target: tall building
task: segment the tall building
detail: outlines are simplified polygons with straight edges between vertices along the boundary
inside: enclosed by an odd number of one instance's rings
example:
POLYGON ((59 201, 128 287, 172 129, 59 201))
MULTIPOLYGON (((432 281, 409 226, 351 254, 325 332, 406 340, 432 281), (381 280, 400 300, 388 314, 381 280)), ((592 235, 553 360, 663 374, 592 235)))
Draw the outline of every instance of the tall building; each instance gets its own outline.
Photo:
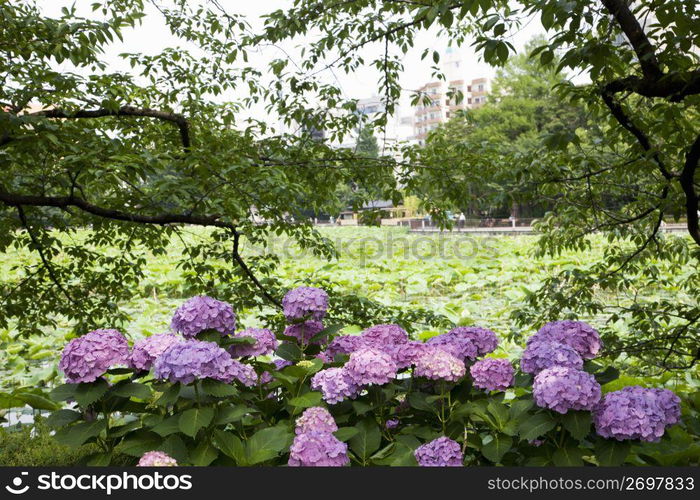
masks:
POLYGON ((413 119, 413 137, 422 145, 429 132, 448 120, 458 111, 477 108, 483 105, 486 101, 490 88, 488 79, 483 77, 469 79, 466 75, 466 68, 458 52, 448 48, 443 58, 443 65, 442 69, 446 79, 427 83, 418 89, 424 99, 414 108, 413 119), (461 101, 457 98, 461 94, 461 101))

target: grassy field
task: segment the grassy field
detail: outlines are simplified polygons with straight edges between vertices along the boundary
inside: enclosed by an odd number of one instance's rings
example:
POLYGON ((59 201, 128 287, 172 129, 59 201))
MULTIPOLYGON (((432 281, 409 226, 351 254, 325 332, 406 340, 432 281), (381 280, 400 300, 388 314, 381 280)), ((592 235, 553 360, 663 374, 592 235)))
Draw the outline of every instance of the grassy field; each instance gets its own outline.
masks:
MULTIPOLYGON (((502 336, 518 332, 509 315, 523 300, 528 290, 535 290, 547 276, 572 267, 592 263, 602 255, 603 242, 594 240, 591 251, 566 253, 555 258, 537 258, 533 256, 536 236, 417 235, 400 228, 333 228, 322 229, 323 234, 334 242, 340 253, 338 259, 325 261, 301 252, 287 240, 272 241, 272 246, 282 258, 277 273, 290 288, 299 282, 328 278, 340 284, 343 289, 387 304, 426 308, 445 315, 457 324, 475 324, 490 327, 502 336)), ((131 322, 124 330, 130 338, 166 331, 172 313, 186 295, 182 271, 175 265, 183 247, 181 241, 173 240, 167 257, 150 258, 146 278, 133 293, 133 300, 121 305, 130 314, 131 322)), ((58 351, 71 331, 67 323, 61 322, 57 330, 40 332, 26 339, 19 339, 11 328, 0 332, 0 363, 4 386, 35 385, 51 379, 55 374, 58 351)), ((0 254, 0 268, 6 276, 15 263, 35 257, 17 253, 0 254)), ((254 326, 254 312, 242 310, 234 305, 242 326, 254 326)), ((503 347, 509 357, 518 357, 520 347, 506 342, 503 347)), ((604 318, 588 318, 594 325, 601 326, 604 318)), ((187 236, 194 241, 203 233, 191 232, 187 236)), ((258 250, 247 246, 245 253, 249 254, 258 250)), ((659 288, 655 293, 673 293, 659 288)), ((625 325, 613 325, 623 331, 625 325)))

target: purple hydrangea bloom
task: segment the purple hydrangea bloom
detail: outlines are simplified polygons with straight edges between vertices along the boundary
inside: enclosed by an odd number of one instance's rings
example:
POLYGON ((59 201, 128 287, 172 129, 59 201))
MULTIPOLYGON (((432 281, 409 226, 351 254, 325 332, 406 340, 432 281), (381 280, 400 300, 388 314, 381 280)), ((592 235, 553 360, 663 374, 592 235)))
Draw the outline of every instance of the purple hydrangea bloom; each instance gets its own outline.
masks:
POLYGON ((399 370, 414 365, 421 354, 424 350, 427 344, 416 341, 409 341, 409 342, 387 346, 384 351, 391 355, 395 362, 399 370))
POLYGON ((541 341, 528 344, 521 358, 521 368, 524 373, 536 374, 545 369, 555 366, 561 366, 573 368, 579 370, 583 368, 583 360, 575 349, 565 344, 559 343, 541 341))
POLYGON ((363 340, 360 336, 352 335, 341 335, 334 338, 330 343, 324 352, 325 356, 330 359, 333 360, 337 354, 350 354, 359 348, 363 345, 363 340))
POLYGON ((142 467, 153 467, 174 466, 178 466, 177 461, 165 453, 160 451, 151 451, 145 453, 140 459, 137 466, 142 467))
POLYGON ((395 428, 398 427, 399 423, 400 423, 398 419, 390 419, 385 422, 385 427, 390 430, 395 428))
POLYGON ((88 333, 84 336, 73 339, 64 347, 59 365, 59 369, 65 374, 65 378, 68 383, 83 383, 95 381, 113 366, 127 364, 129 360, 129 347, 126 339, 119 331, 112 329, 99 329, 88 333))
POLYGON ((236 380, 248 387, 256 386, 260 382, 262 375, 258 376, 253 367, 233 359, 224 378, 219 379, 228 382, 236 380))
POLYGON ((408 343, 408 335, 405 330, 398 325, 394 324, 380 324, 368 328, 363 331, 360 336, 362 338, 363 344, 368 347, 376 347, 382 349, 387 346, 395 344, 408 343))
POLYGON ((318 339, 312 342, 311 339, 324 329, 323 322, 312 320, 287 326, 284 332, 284 335, 296 338, 300 343, 307 344, 313 343, 318 344, 324 343, 325 339, 318 339))
POLYGON ((533 387, 533 394, 535 402, 540 407, 550 409, 559 413, 564 414, 571 410, 593 410, 601 399, 601 387, 592 375, 583 371, 563 366, 556 366, 539 372, 535 377, 533 387))
POLYGON ((636 439, 652 442, 658 441, 663 435, 667 426, 676 424, 680 419, 680 398, 671 391, 663 389, 650 389, 639 386, 631 386, 606 394, 594 413, 594 420, 596 431, 600 436, 619 440, 636 439))
POLYGON ((182 339, 170 333, 156 334, 146 338, 136 341, 133 347, 130 358, 130 365, 139 370, 149 370, 157 358, 170 346, 181 341, 182 339))
POLYGON ((475 362, 470 369, 470 373, 475 387, 491 391, 496 390, 505 390, 513 384, 514 376, 514 368, 508 360, 504 359, 485 359, 475 362))
POLYGON ((498 345, 498 339, 495 333, 489 329, 480 327, 456 327, 448 332, 447 335, 456 338, 468 341, 476 347, 477 351, 477 356, 483 356, 494 351, 498 345))
POLYGON ((347 455, 347 444, 340 441, 333 434, 326 432, 306 432, 301 434, 296 435, 290 449, 289 466, 339 467, 344 466, 349 464, 349 459, 347 455))
POLYGON ((277 359, 272 362, 275 366, 277 371, 279 371, 288 366, 290 366, 294 364, 290 361, 283 359, 277 359))
POLYGON ((316 390, 321 390, 324 401, 329 404, 335 404, 341 402, 347 398, 352 398, 356 396, 358 391, 358 387, 348 375, 344 369, 335 367, 322 370, 316 373, 311 380, 311 387, 316 390))
POLYGON ((273 381, 274 380, 270 372, 266 371, 264 371, 259 375, 258 382, 259 385, 264 385, 273 381))
POLYGON ((253 377, 253 386, 258 381, 253 368, 233 360, 227 352, 215 343, 195 340, 186 340, 168 347, 156 360, 154 364, 156 378, 188 384, 197 379, 211 378, 229 383, 235 378, 241 377, 247 386, 251 376, 253 377))
POLYGON ((332 433, 338 430, 338 428, 331 414, 324 407, 312 407, 305 410, 302 414, 296 421, 295 433, 299 434, 307 432, 323 432, 332 433))
POLYGON ((264 356, 272 353, 278 348, 278 342, 273 332, 268 329, 248 328, 236 333, 235 337, 251 337, 256 340, 255 344, 235 344, 230 347, 229 351, 233 357, 256 356, 264 356))
POLYGON ((415 363, 414 375, 435 380, 457 381, 465 375, 466 369, 464 362, 441 348, 441 346, 437 346, 432 348, 428 347, 422 350, 415 363))
POLYGON ((415 450, 414 454, 420 467, 458 467, 463 465, 463 458, 460 445, 455 441, 444 436, 422 445, 415 450))
POLYGON ((585 359, 594 359, 602 346, 598 332, 592 327, 584 322, 568 320, 563 321, 554 321, 546 324, 535 334, 528 339, 528 344, 543 341, 563 343, 575 349, 580 356, 585 359))
POLYGON ((470 339, 447 332, 449 333, 438 335, 429 339, 425 344, 436 347, 463 361, 476 359, 478 355, 478 347, 470 339))
POLYGON ((309 319, 318 321, 322 320, 325 315, 328 308, 328 296, 326 292, 320 288, 310 287, 299 287, 289 291, 284 297, 282 302, 284 315, 288 320, 309 319))
POLYGON ((231 335, 235 332, 236 317, 231 306, 225 302, 219 301, 207 296, 197 296, 188 300, 184 303, 175 311, 171 323, 171 328, 175 331, 180 333, 187 338, 193 338, 202 331, 209 330, 217 330, 223 335, 231 335))
POLYGON ((361 348, 350 355, 350 358, 343 368, 348 376, 357 386, 372 385, 382 385, 388 383, 396 377, 397 367, 392 357, 388 354, 378 349, 366 348, 361 348))

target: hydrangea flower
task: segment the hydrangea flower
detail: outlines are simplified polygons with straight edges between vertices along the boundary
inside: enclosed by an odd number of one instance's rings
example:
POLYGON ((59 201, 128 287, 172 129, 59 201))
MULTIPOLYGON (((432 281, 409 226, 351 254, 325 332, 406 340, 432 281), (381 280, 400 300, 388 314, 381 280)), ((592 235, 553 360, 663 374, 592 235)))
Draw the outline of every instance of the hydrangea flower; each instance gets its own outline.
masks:
POLYGON ((225 376, 222 380, 229 383, 234 380, 237 380, 244 385, 248 387, 252 387, 257 385, 261 382, 263 375, 258 376, 253 367, 233 359, 229 367, 225 376))
POLYGON ((469 360, 474 360, 478 355, 478 349, 476 345, 468 339, 446 333, 430 338, 425 344, 440 349, 446 352, 462 361, 469 360))
POLYGON ((564 414, 571 410, 593 410, 601 399, 601 387, 592 375, 583 371, 563 366, 556 366, 539 372, 535 377, 533 387, 533 394, 535 402, 538 406, 550 409, 559 413, 564 414))
POLYGON ((349 464, 349 459, 347 455, 347 444, 337 439, 333 434, 326 432, 312 432, 300 433, 296 435, 290 449, 289 466, 341 467, 349 464))
POLYGON ((399 420, 397 419, 390 419, 385 422, 385 427, 390 430, 395 428, 398 427, 399 423, 399 420))
POLYGON ((594 359, 602 346, 598 332, 591 326, 584 322, 568 320, 562 321, 554 321, 546 324, 534 335, 528 339, 528 344, 535 342, 545 341, 562 343, 574 348, 583 359, 594 359))
POLYGON ((395 344, 407 343, 409 339, 405 330, 398 325, 394 324, 379 324, 365 329, 360 335, 365 346, 381 348, 395 344))
POLYGON ((338 428, 332 415, 324 407, 312 407, 305 410, 302 414, 296 421, 295 433, 299 434, 307 432, 323 432, 332 433, 338 430, 338 428))
POLYGON ((73 339, 64 347, 59 365, 59 369, 65 374, 65 378, 68 383, 85 383, 95 381, 113 366, 127 364, 129 360, 129 349, 127 340, 119 331, 112 329, 99 329, 88 333, 84 336, 73 339))
POLYGON ((458 467, 463 465, 463 458, 460 445, 455 441, 444 436, 422 445, 415 450, 414 455, 420 467, 458 467))
POLYGON ((439 347, 425 348, 417 358, 415 364, 414 375, 431 379, 436 380, 457 381, 465 375, 466 371, 466 367, 462 361, 448 352, 439 347))
POLYGON ((174 466, 178 466, 177 461, 165 453, 160 451, 149 451, 144 454, 140 459, 137 466, 142 467, 155 467, 174 466))
POLYGON ((658 441, 664 434, 666 427, 678 423, 680 419, 680 398, 671 391, 664 389, 650 389, 639 386, 631 386, 606 394, 594 413, 594 421, 597 434, 606 438, 614 438, 618 440, 635 439, 652 442, 658 441))
POLYGON ((583 368, 583 360, 576 350, 568 345, 560 343, 541 341, 528 344, 521 358, 521 368, 524 373, 536 374, 545 369, 555 366, 561 366, 573 368, 579 370, 583 368))
POLYGON ((255 344, 235 344, 230 347, 229 351, 233 357, 256 356, 264 356, 272 353, 278 348, 278 342, 273 332, 268 329, 248 328, 236 333, 235 337, 251 337, 256 340, 255 344))
POLYGON ((350 355, 350 358, 343 368, 348 377, 358 386, 371 385, 382 385, 388 383, 396 377, 397 367, 391 355, 377 349, 365 348, 361 348, 350 355))
POLYGON ((318 372, 314 375, 311 381, 311 388, 321 391, 324 401, 329 404, 335 404, 341 402, 346 399, 355 397, 358 391, 358 387, 348 375, 343 368, 334 367, 325 369, 318 372))
POLYGON ((496 390, 505 390, 513 384, 514 376, 514 371, 513 367, 509 361, 505 359, 484 359, 474 363, 470 369, 470 373, 475 387, 491 391, 496 390))
POLYGON ((323 343, 326 339, 318 339, 312 342, 311 339, 314 337, 324 329, 323 322, 312 320, 287 326, 284 332, 284 335, 296 338, 300 343, 307 344, 313 343, 318 344, 323 343))
POLYGON ((180 333, 187 338, 193 338, 202 331, 209 330, 217 330, 223 335, 229 335, 233 334, 235 330, 236 318, 232 308, 228 303, 217 300, 207 296, 197 296, 188 300, 184 303, 175 311, 171 323, 171 328, 175 331, 180 333))
POLYGON ((350 354, 359 348, 363 345, 362 337, 354 335, 341 335, 334 338, 330 343, 324 352, 324 355, 330 359, 333 360, 337 354, 350 354))
POLYGON ((197 379, 210 378, 229 383, 235 378, 241 377, 244 384, 249 385, 251 375, 254 386, 257 381, 257 376, 252 368, 232 359, 226 351, 215 343, 195 340, 186 340, 168 347, 156 360, 154 364, 156 378, 188 384, 197 379))
POLYGON ((328 296, 326 292, 320 288, 310 287, 299 287, 289 291, 284 297, 282 303, 284 315, 289 320, 310 319, 318 321, 322 320, 325 315, 328 308, 328 296))
POLYGON ((483 356, 494 351, 498 345, 498 339, 495 333, 490 329, 479 327, 456 327, 448 332, 447 335, 457 339, 463 339, 473 344, 477 350, 477 356, 483 356))
POLYGON ((130 357, 130 365, 139 370, 149 370, 157 358, 170 346, 181 341, 182 339, 170 333, 156 334, 146 338, 139 340, 135 342, 130 357))
POLYGON ((409 342, 391 345, 386 347, 384 351, 391 355, 399 370, 401 369, 409 367, 415 364, 418 358, 425 348, 426 344, 416 341, 409 341, 409 342))
POLYGON ((277 371, 279 371, 288 366, 291 366, 293 363, 290 361, 283 359, 277 359, 272 362, 275 366, 277 371))

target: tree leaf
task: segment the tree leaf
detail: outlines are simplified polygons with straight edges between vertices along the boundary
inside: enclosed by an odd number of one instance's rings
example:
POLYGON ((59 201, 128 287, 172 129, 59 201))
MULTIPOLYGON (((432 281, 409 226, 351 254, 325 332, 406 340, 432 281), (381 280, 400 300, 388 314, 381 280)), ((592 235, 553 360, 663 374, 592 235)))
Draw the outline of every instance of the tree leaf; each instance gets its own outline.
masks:
POLYGON ((214 425, 223 425, 240 420, 245 416, 249 414, 258 412, 258 410, 248 407, 245 405, 238 405, 236 406, 226 406, 218 408, 214 421, 214 425))
POLYGON ((54 402, 40 395, 32 393, 15 393, 13 397, 16 397, 28 405, 35 409, 44 410, 50 410, 50 411, 58 409, 60 406, 54 402))
POLYGON ((99 379, 91 383, 79 383, 74 395, 75 399, 81 407, 86 407, 100 399, 106 393, 109 388, 109 385, 105 379, 99 379))
POLYGON ((79 447, 91 438, 98 436, 105 428, 105 420, 97 420, 92 422, 82 422, 72 425, 64 427, 55 433, 54 437, 57 442, 75 448, 79 447))
POLYGON ((62 384, 53 389, 49 394, 50 398, 56 401, 65 401, 70 399, 74 399, 75 393, 79 384, 62 384))
POLYGON ((554 465, 559 466, 582 466, 583 464, 582 455, 583 457, 583 451, 575 447, 564 447, 558 449, 553 453, 552 458, 554 465))
POLYGON ((570 411, 562 417, 562 422, 565 429, 576 439, 580 441, 584 439, 589 434, 592 422, 591 414, 589 412, 577 411, 570 411))
POLYGON ((345 442, 347 441, 359 433, 359 429, 355 427, 340 427, 337 431, 333 433, 338 440, 345 442))
POLYGON ((180 431, 179 423, 180 415, 173 415, 166 418, 152 428, 151 430, 156 433, 163 437, 165 437, 169 435, 180 431))
POLYGON ((282 342, 276 351, 276 353, 279 357, 288 361, 294 362, 299 361, 302 357, 302 353, 300 348, 295 344, 291 342, 282 342))
POLYGON ((288 447, 292 439, 292 434, 284 427, 270 427, 256 432, 253 436, 248 439, 246 449, 246 460, 250 466, 272 459, 288 447))
POLYGON ((246 452, 245 447, 240 438, 232 433, 217 429, 213 432, 213 445, 226 455, 234 460, 238 466, 246 466, 246 452))
POLYGON ((162 442, 162 438, 156 434, 149 431, 141 430, 133 433, 126 437, 115 449, 116 452, 136 457, 140 457, 145 453, 157 449, 162 442))
POLYGON ((174 404, 178 399, 180 393, 181 387, 179 383, 175 383, 167 387, 167 388, 161 395, 157 400, 157 404, 161 406, 168 406, 174 404))
POLYGON ((601 466, 619 466, 624 463, 631 450, 631 444, 627 441, 621 441, 605 439, 600 439, 595 446, 595 456, 601 466))
POLYGON ((194 449, 190 451, 189 455, 192 463, 197 466, 207 466, 217 458, 218 454, 217 450, 208 439, 201 441, 194 449))
POLYGON ((201 384, 202 389, 205 393, 215 397, 220 397, 222 398, 227 397, 234 396, 239 393, 235 386, 220 381, 209 379, 205 379, 201 384))
POLYGON ((539 413, 529 417, 518 425, 518 430, 521 438, 530 441, 539 437, 553 429, 556 425, 556 421, 553 417, 546 413, 539 413))
POLYGON ((188 449, 182 439, 179 435, 169 435, 160 445, 157 449, 164 452, 176 460, 179 465, 190 463, 188 449))
POLYGON ((350 447, 355 454, 364 461, 368 460, 373 453, 379 449, 381 442, 381 433, 375 421, 371 418, 366 418, 358 423, 355 427, 359 432, 349 440, 350 447))
POLYGON ((481 448, 481 452, 486 458, 495 463, 499 463, 503 457, 512 447, 512 438, 506 435, 498 433, 494 435, 492 440, 486 444, 481 448))
POLYGON ((46 422, 47 425, 52 428, 58 428, 63 427, 78 420, 82 418, 81 413, 73 410, 66 409, 62 409, 52 413, 47 419, 46 422))
POLYGON ((322 394, 319 392, 312 391, 304 394, 300 396, 292 398, 288 401, 289 404, 296 407, 307 408, 317 406, 321 403, 322 398, 322 394))
POLYGON ((214 417, 214 409, 210 407, 205 407, 203 408, 192 408, 183 412, 178 419, 178 424, 180 431, 189 436, 194 438, 199 430, 209 425, 214 417))
POLYGON ((111 391, 114 395, 127 398, 134 397, 138 399, 146 400, 150 399, 152 392, 149 386, 140 383, 132 382, 121 382, 113 387, 111 391))

